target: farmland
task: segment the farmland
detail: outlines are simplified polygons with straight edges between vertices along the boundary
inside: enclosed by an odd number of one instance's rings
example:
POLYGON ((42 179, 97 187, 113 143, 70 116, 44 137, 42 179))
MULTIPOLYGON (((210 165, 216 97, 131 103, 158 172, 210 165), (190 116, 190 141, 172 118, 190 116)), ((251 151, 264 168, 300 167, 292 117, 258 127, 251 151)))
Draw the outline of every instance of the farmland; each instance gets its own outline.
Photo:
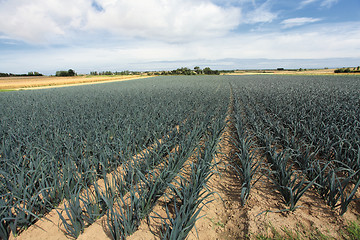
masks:
POLYGON ((169 76, 119 82, 29 91, 0 92, 0 101, 0 238, 37 239, 66 239, 70 238, 85 239, 197 239, 239 239, 272 236, 281 233, 313 231, 341 239, 349 222, 360 217, 359 187, 360 183, 360 76, 309 76, 257 75, 253 76, 169 76))
POLYGON ((40 76, 28 77, 30 76, 22 77, 0 77, 0 90, 18 90, 38 88, 50 88, 55 86, 57 87, 61 87, 75 85, 91 84, 108 82, 117 81, 121 81, 133 79, 137 79, 143 77, 139 75, 130 75, 124 76, 113 75, 109 76, 84 76, 62 77, 56 77, 52 76, 50 77, 44 76, 40 76))

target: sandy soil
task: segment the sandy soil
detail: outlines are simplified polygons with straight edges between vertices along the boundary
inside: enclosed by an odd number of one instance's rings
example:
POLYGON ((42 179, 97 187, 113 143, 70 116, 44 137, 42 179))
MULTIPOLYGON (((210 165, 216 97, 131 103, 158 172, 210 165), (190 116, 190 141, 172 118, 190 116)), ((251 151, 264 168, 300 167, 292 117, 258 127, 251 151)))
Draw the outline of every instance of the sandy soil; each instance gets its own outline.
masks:
POLYGON ((64 77, 48 77, 44 76, 38 77, 8 77, 0 78, 0 90, 8 89, 19 90, 34 89, 38 89, 58 87, 62 87, 78 85, 93 84, 106 82, 123 81, 149 77, 148 76, 134 75, 127 76, 86 76, 64 77))

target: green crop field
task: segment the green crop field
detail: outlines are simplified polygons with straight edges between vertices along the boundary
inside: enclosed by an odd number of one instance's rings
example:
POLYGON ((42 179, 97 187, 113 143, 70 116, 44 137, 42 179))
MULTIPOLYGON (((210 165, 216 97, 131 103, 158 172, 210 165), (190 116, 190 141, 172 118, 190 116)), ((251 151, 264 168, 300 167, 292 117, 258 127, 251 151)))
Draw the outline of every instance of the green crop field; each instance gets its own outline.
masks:
POLYGON ((106 219, 103 224, 111 239, 124 239, 136 232, 144 220, 159 219, 158 239, 187 239, 215 192, 208 183, 211 178, 230 168, 241 191, 235 193, 241 206, 245 208, 255 193, 251 190, 267 178, 285 212, 297 212, 305 194, 311 190, 336 216, 342 216, 350 211, 360 217, 359 207, 360 160, 360 76, 308 76, 258 75, 253 76, 170 76, 82 86, 25 91, 0 92, 0 239, 9 239, 12 235, 21 237, 31 225, 40 221, 54 210, 60 221, 59 226, 67 238, 77 238, 88 228, 100 219, 106 219), (231 146, 229 151, 222 151, 218 146, 227 140, 231 146), (155 212, 161 198, 164 203, 162 214, 155 212), (214 158, 220 155, 226 160, 218 161, 214 158), (218 167, 225 162, 226 168, 218 167), (230 134, 225 139, 224 132, 230 134))

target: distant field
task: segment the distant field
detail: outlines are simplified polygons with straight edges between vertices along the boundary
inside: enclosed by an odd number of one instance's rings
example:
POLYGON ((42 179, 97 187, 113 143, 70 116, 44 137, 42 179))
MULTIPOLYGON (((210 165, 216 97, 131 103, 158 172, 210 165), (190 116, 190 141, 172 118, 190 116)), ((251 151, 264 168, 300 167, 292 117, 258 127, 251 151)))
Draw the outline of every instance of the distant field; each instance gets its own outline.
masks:
MULTIPOLYGON (((292 70, 239 70, 234 72, 236 73, 226 74, 227 75, 240 75, 259 74, 274 74, 287 75, 291 74, 298 75, 339 75, 339 73, 334 74, 335 69, 308 69, 300 71, 292 70)), ((340 75, 360 75, 359 73, 343 73, 340 75)))
MULTIPOLYGON (((117 81, 124 81, 134 79, 150 77, 146 75, 132 75, 120 76, 116 75, 112 76, 93 76, 85 75, 87 76, 63 77, 51 77, 45 76, 23 77, 8 77, 0 78, 0 91, 9 90, 21 90, 37 88, 37 89, 42 88, 63 87, 69 85, 79 85, 93 83, 97 83, 117 81)), ((266 74, 289 75, 360 75, 360 73, 340 73, 335 74, 334 71, 336 69, 312 69, 308 70, 297 71, 293 70, 239 70, 232 73, 227 73, 223 75, 249 75, 266 74)))
POLYGON ((57 86, 57 87, 69 85, 95 83, 117 81, 123 81, 133 79, 141 78, 146 76, 136 75, 129 75, 125 76, 86 76, 64 77, 50 77, 46 76, 36 77, 10 77, 0 78, 0 90, 12 89, 14 90, 34 88, 45 87, 52 87, 57 86))

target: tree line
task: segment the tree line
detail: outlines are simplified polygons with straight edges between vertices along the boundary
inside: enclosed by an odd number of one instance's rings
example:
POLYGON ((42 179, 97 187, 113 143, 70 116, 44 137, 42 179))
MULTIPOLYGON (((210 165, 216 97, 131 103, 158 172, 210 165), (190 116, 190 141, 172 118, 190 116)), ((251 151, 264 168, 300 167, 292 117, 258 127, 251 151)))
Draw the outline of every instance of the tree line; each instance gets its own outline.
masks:
POLYGON ((339 68, 335 70, 334 69, 334 73, 356 73, 360 72, 360 66, 356 67, 355 67, 352 69, 348 67, 349 68, 342 67, 344 68, 339 68))
POLYGON ((193 70, 186 67, 184 67, 169 71, 163 71, 151 72, 147 72, 148 75, 199 75, 203 74, 208 75, 218 75, 222 72, 218 70, 212 70, 211 68, 207 67, 203 69, 199 68, 201 67, 196 66, 193 70))
POLYGON ((0 77, 20 77, 35 76, 42 76, 44 75, 38 72, 28 72, 28 74, 21 74, 5 73, 0 73, 0 77))

